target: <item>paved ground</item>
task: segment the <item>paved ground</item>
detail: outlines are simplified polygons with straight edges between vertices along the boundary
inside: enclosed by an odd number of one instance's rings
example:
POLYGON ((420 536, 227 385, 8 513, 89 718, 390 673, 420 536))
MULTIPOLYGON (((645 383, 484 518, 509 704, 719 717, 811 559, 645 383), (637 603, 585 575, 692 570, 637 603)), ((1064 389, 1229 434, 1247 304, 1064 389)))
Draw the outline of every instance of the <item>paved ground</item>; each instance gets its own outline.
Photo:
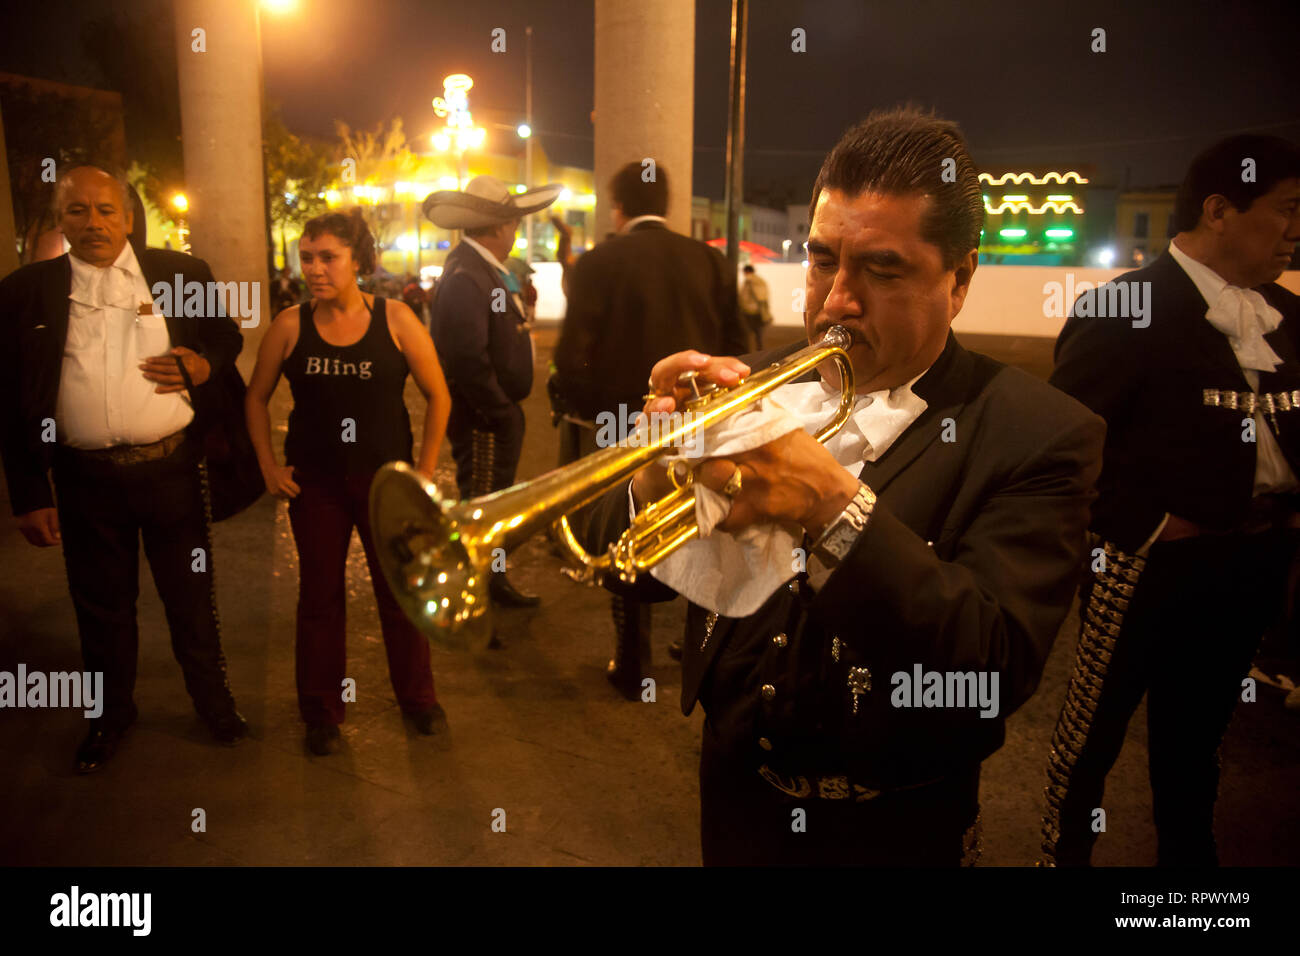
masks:
MULTIPOLYGON (((363 557, 356 541, 349 561, 349 672, 360 688, 344 729, 344 750, 326 759, 306 755, 294 697, 293 632, 296 585, 295 555, 284 506, 267 500, 215 529, 215 567, 232 686, 254 738, 229 751, 211 743, 186 698, 152 581, 141 581, 139 723, 106 771, 83 779, 72 772, 72 754, 85 729, 79 714, 65 711, 0 710, 0 863, 82 865, 302 864, 691 865, 698 863, 697 767, 701 714, 683 719, 678 708, 679 674, 663 650, 681 628, 681 602, 656 608, 656 704, 628 703, 616 697, 602 677, 610 640, 606 597, 571 583, 538 540, 514 555, 512 578, 545 597, 541 609, 504 615, 505 649, 432 653, 439 695, 449 715, 450 732, 440 738, 421 738, 403 724, 392 695, 363 557), (196 808, 206 811, 206 833, 191 830, 196 808), (497 810, 505 811, 505 833, 491 829, 497 810)), ((1280 695, 1265 689, 1256 705, 1241 705, 1223 749, 1224 782, 1218 808, 1218 834, 1224 863, 1296 864, 1300 859, 1296 807, 1300 784, 1300 716, 1283 710, 1280 695)), ((1036 859, 1047 743, 1064 693, 1075 637, 1073 616, 1060 635, 1037 695, 1009 721, 1006 746, 986 763, 982 789, 985 865, 1026 865, 1036 859)), ((81 667, 60 552, 31 549, 10 529, 0 537, 0 669, 74 670, 81 667)), ((1100 864, 1152 864, 1155 857, 1145 757, 1145 718, 1139 711, 1107 792, 1110 828, 1095 857, 1100 864)), ((541 384, 554 333, 539 335, 539 382, 530 401, 521 479, 549 470, 556 454, 541 384)), ((1044 375, 1050 366, 1050 342, 972 337, 966 343, 1044 375)), ((282 387, 272 417, 283 423, 288 389, 282 387)))

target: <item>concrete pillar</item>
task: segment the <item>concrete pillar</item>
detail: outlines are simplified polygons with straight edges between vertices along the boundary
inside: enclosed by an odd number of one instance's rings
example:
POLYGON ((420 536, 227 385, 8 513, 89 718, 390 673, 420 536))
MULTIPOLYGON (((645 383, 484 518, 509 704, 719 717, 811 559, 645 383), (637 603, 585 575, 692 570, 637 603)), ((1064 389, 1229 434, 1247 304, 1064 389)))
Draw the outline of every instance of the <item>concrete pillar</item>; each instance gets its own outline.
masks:
POLYGON ((270 320, 268 262, 262 142, 261 48, 256 0, 176 0, 175 21, 185 174, 192 253, 208 262, 218 281, 260 282, 261 312, 259 326, 243 328, 253 348, 246 346, 242 358, 249 363, 270 320))
POLYGON ((595 0, 594 141, 594 172, 597 198, 595 242, 612 229, 608 197, 608 179, 625 163, 651 158, 668 170, 670 182, 669 226, 689 236, 692 186, 694 49, 694 0, 595 0))

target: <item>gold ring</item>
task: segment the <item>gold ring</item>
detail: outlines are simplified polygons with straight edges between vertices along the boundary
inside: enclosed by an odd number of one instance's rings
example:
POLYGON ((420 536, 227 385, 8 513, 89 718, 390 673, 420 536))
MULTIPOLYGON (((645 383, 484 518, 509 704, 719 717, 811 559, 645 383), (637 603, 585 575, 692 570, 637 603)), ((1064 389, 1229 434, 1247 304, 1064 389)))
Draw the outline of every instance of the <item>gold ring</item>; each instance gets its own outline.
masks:
POLYGON ((742 490, 742 472, 740 467, 738 465, 722 489, 723 493, 729 497, 733 497, 742 490))

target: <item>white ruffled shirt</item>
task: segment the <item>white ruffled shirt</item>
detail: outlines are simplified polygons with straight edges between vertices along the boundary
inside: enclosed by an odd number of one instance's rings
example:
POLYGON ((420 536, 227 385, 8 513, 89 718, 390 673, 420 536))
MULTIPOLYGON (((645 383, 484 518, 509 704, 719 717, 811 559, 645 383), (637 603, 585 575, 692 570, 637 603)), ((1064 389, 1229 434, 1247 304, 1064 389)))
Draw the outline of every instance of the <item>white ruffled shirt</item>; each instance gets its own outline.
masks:
MULTIPOLYGON (((754 525, 735 535, 713 530, 730 510, 730 499, 702 486, 696 486, 696 510, 702 536, 685 544, 651 570, 652 576, 699 605, 727 617, 742 617, 756 612, 777 589, 797 573, 795 549, 802 540, 802 529, 795 525, 754 525)), ((800 427, 813 434, 829 420, 839 406, 839 391, 820 381, 785 385, 772 393, 760 409, 752 408, 705 431, 691 457, 694 462, 706 457, 721 457, 758 447, 800 427)), ((925 410, 928 404, 911 390, 920 374, 902 386, 858 396, 849 421, 824 445, 838 463, 856 477, 866 461, 876 461, 925 410)), ((629 487, 631 514, 636 511, 629 487)))
POLYGON ((164 316, 157 312, 147 283, 129 242, 111 266, 97 267, 70 254, 71 274, 69 321, 56 406, 56 428, 60 443, 82 449, 102 449, 120 444, 150 444, 187 426, 195 415, 184 391, 156 394, 157 384, 146 379, 138 366, 143 359, 165 353, 172 347, 164 316), (143 305, 148 314, 139 314, 143 305))

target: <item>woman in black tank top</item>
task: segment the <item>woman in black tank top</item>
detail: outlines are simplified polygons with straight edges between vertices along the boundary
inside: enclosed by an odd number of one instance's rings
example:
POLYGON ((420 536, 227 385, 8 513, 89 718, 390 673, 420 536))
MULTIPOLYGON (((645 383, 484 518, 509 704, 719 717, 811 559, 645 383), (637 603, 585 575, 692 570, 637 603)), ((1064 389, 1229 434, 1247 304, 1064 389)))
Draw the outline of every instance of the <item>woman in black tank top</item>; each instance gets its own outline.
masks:
POLYGON ((362 542, 375 592, 393 687, 402 710, 422 733, 435 733, 445 716, 435 694, 427 641, 400 609, 381 571, 369 526, 368 491, 376 469, 391 460, 412 461, 411 425, 403 395, 408 372, 429 402, 417 469, 432 479, 450 408, 450 396, 427 329, 403 302, 362 294, 356 275, 374 271, 374 242, 358 210, 349 215, 332 213, 307 222, 300 244, 300 256, 311 299, 278 315, 263 340, 246 398, 248 426, 270 493, 290 500, 289 515, 300 558, 296 645, 299 710, 307 726, 307 747, 320 756, 335 751, 344 717, 346 558, 354 525, 362 542), (272 450, 268 403, 282 373, 289 380, 293 401, 285 445, 286 465, 278 465, 272 450))

